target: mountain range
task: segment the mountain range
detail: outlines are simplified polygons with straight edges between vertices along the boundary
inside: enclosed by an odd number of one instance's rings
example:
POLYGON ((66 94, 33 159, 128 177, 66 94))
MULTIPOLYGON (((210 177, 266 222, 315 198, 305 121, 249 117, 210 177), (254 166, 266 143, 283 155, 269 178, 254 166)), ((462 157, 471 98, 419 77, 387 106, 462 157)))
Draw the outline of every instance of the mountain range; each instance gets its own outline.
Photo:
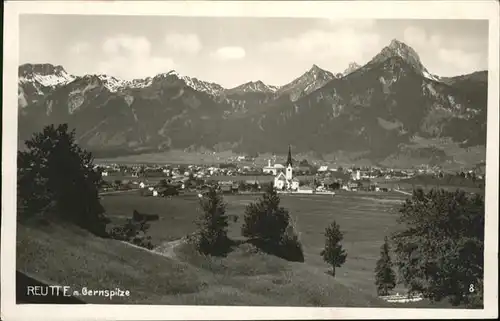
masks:
POLYGON ((225 88, 218 84, 183 75, 172 71, 143 79, 121 80, 110 75, 92 75, 76 76, 68 74, 63 67, 46 64, 26 64, 19 66, 18 100, 19 104, 19 139, 25 139, 48 123, 67 123, 75 129, 78 142, 97 155, 114 155, 153 152, 180 149, 188 151, 206 150, 230 150, 240 153, 285 153, 289 144, 298 152, 313 152, 323 156, 345 151, 379 163, 389 159, 414 158, 439 164, 455 161, 439 142, 445 141, 456 150, 466 150, 477 146, 484 149, 486 141, 487 70, 454 77, 441 77, 431 74, 423 65, 416 51, 398 40, 393 40, 364 66, 352 62, 343 73, 334 74, 315 65, 302 75, 283 86, 271 86, 257 79, 233 88, 225 88), (436 142, 425 146, 416 142, 436 142))

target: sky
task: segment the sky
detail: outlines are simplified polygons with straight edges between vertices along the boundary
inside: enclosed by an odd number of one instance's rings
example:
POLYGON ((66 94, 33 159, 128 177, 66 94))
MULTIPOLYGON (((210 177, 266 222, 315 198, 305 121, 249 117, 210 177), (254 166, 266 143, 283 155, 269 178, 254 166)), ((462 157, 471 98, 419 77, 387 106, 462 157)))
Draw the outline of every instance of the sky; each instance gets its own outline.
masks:
POLYGON ((94 74, 107 74, 123 79, 142 78, 174 70, 183 75, 194 77, 230 88, 246 82, 260 80, 271 85, 283 85, 298 77, 314 64, 333 73, 343 72, 352 61, 364 65, 395 38, 416 49, 424 66, 432 73, 441 76, 454 76, 488 69, 488 20, 333 20, 322 18, 278 18, 162 16, 48 15, 20 15, 19 56, 20 63, 49 63, 63 66, 67 72, 75 75, 94 74))

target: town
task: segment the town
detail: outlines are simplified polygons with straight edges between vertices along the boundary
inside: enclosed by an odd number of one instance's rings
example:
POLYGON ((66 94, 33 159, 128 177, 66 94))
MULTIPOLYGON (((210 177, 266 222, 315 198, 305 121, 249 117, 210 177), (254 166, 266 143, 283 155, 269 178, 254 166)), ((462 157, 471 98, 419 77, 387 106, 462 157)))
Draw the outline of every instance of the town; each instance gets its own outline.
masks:
POLYGON ((395 190, 405 190, 397 183, 417 177, 425 177, 436 180, 443 180, 455 177, 472 183, 479 184, 484 180, 484 169, 477 167, 466 169, 453 173, 444 172, 438 167, 433 167, 426 165, 416 168, 403 169, 376 167, 360 167, 353 165, 348 167, 311 164, 305 159, 298 162, 292 158, 290 149, 285 163, 268 160, 266 166, 260 166, 255 163, 255 158, 247 156, 241 156, 229 159, 218 164, 209 165, 181 164, 96 164, 103 178, 101 192, 123 191, 136 189, 141 191, 141 195, 148 196, 170 196, 177 195, 181 192, 194 192, 203 194, 211 186, 217 186, 222 193, 257 193, 261 191, 263 185, 271 183, 281 192, 311 194, 334 194, 335 190, 352 191, 366 191, 385 192, 395 190))

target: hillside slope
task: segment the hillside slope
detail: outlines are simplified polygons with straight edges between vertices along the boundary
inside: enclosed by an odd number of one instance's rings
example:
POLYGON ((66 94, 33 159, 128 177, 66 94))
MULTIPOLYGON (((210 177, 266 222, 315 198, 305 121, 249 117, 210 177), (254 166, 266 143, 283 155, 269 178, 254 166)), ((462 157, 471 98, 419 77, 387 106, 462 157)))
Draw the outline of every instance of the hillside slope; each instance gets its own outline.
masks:
POLYGON ((118 288, 131 291, 130 297, 116 297, 111 300, 100 297, 79 297, 89 303, 164 304, 287 306, 327 306, 352 307, 388 306, 385 302, 342 285, 322 271, 318 271, 305 264, 288 262, 270 255, 252 253, 243 245, 223 259, 208 259, 192 254, 187 247, 180 251, 177 260, 162 256, 112 240, 96 238, 77 228, 65 226, 32 227, 19 224, 17 235, 17 269, 48 284, 68 285, 73 290, 79 290, 83 287, 99 290, 118 288))

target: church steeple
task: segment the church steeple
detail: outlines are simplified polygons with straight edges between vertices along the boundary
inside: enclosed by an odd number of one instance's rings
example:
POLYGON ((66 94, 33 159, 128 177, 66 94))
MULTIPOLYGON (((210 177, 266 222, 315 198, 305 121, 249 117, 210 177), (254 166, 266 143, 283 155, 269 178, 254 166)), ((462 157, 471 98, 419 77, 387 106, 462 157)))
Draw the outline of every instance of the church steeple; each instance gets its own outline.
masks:
POLYGON ((293 166, 292 161, 291 151, 291 147, 289 144, 288 155, 286 164, 287 168, 289 166, 293 166))

